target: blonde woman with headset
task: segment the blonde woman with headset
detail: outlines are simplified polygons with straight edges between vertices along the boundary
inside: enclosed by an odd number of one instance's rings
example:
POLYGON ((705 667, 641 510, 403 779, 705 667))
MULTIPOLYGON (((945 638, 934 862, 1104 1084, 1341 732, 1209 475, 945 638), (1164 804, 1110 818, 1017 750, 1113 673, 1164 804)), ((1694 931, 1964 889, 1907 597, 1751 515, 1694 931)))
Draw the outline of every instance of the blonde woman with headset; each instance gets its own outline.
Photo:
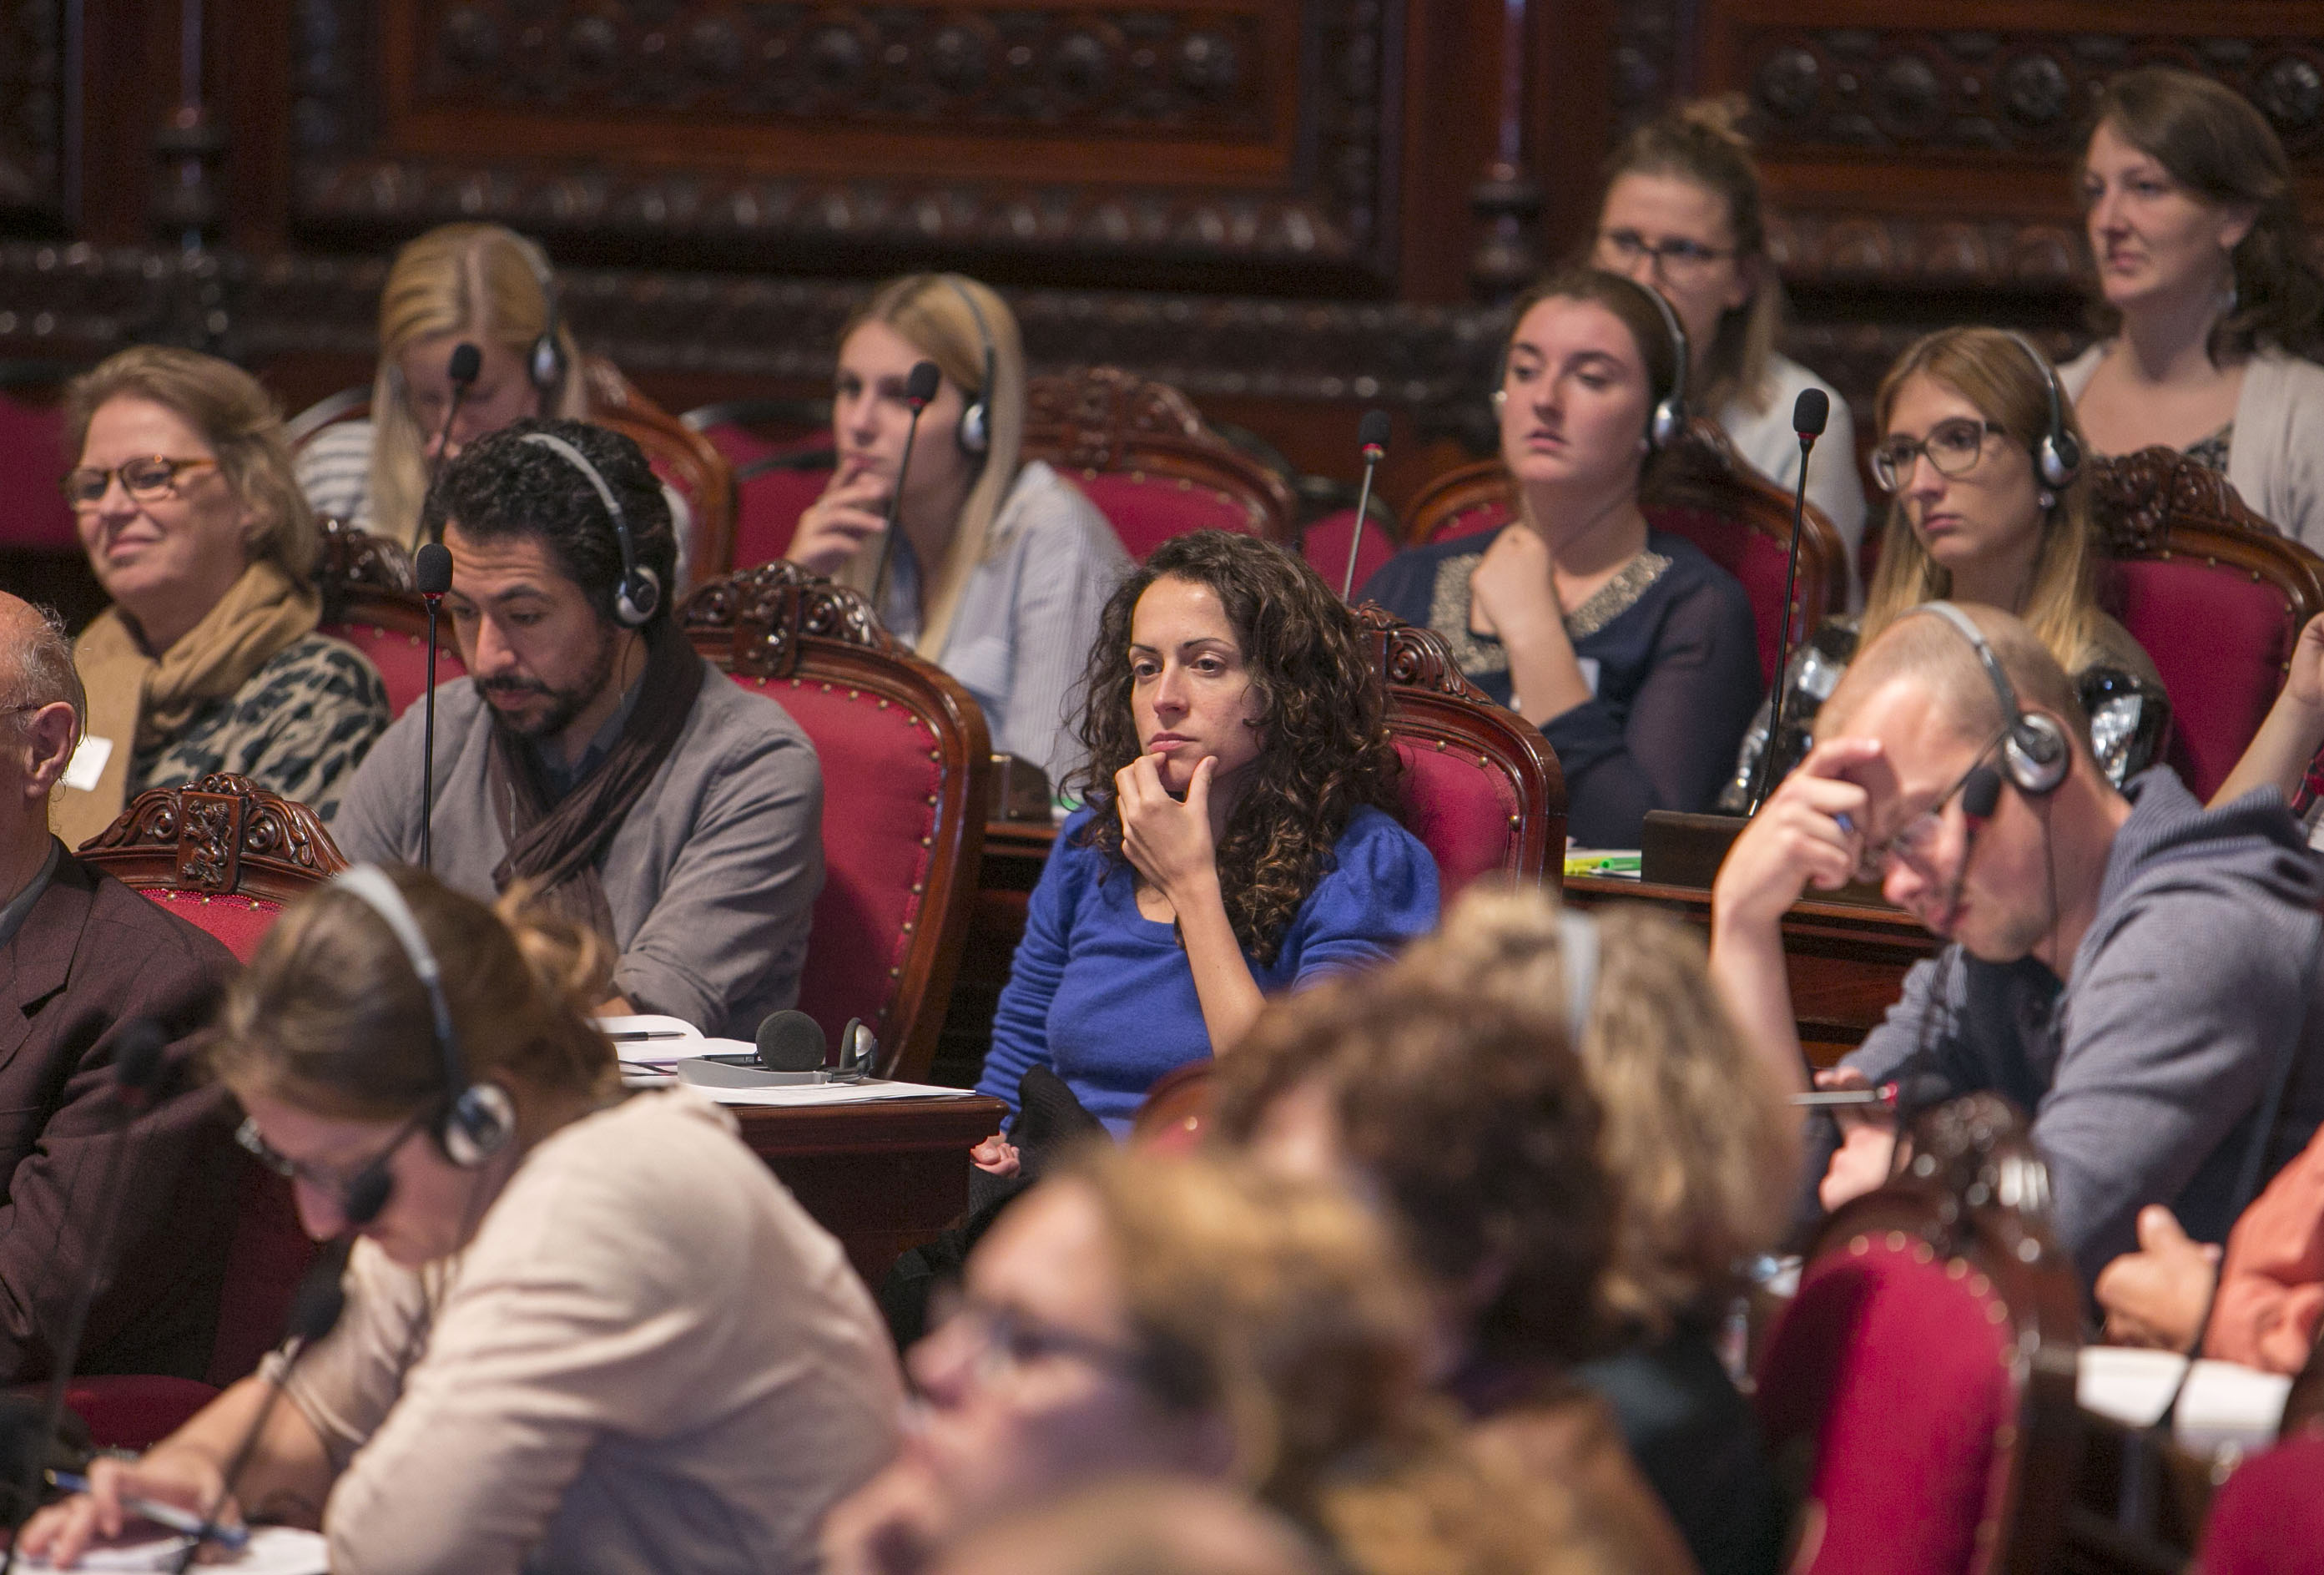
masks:
POLYGON ((994 749, 1038 763, 1057 784, 1083 758, 1073 731, 1071 698, 1108 598, 1131 565, 1103 514, 1046 462, 1021 460, 1027 370, 1016 319, 998 295, 978 281, 949 273, 908 275, 882 284, 843 329, 832 415, 838 463, 830 485, 802 517, 786 557, 874 597, 883 625, 964 683, 984 710, 994 749), (942 381, 920 418, 882 581, 883 535, 911 417, 904 389, 913 366, 934 361, 942 381))

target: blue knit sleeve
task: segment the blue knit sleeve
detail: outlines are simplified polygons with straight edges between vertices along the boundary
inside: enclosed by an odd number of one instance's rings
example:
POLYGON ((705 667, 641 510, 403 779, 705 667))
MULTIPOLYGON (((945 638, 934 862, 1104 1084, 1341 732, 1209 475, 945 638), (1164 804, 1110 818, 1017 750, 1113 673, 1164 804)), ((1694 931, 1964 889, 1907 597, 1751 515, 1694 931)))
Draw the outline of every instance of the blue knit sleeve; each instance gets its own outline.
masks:
POLYGON ((1302 985, 1332 971, 1363 968, 1386 959, 1408 941, 1434 929, 1439 914, 1438 871, 1427 848, 1392 818, 1375 808, 1359 810, 1335 848, 1335 862, 1299 912, 1282 956, 1296 968, 1290 982, 1302 985))
POLYGON ((1098 855, 1097 849, 1076 846, 1074 835, 1089 820, 1092 812, 1084 810, 1069 819, 1060 829, 1028 903, 1026 930, 1013 955, 1008 981, 1001 991, 977 1091, 1003 1099, 1014 1114, 1019 1108, 1019 1086, 1025 1073, 1036 1065, 1055 1067, 1048 1042, 1049 1009, 1061 982, 1068 954, 1068 938, 1080 892, 1098 855))

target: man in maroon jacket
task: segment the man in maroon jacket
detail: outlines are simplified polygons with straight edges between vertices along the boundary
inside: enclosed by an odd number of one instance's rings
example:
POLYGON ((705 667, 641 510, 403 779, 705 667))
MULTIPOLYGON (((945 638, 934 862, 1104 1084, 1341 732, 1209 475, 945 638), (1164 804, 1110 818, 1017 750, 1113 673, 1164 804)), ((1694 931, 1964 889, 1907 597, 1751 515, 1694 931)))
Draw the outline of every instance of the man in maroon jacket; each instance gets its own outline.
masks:
POLYGON ((221 943, 72 857, 47 829, 48 799, 71 756, 86 707, 63 633, 28 603, 0 594, 0 1384, 48 1374, 78 1286, 94 1274, 97 1288, 78 1370, 201 1376, 208 1362, 239 1172, 226 1099, 213 1089, 169 1097, 123 1131, 124 1109, 114 1089, 113 1055, 132 1024, 150 1019, 168 1040, 173 1070, 235 964, 221 943), (97 1256, 107 1176, 119 1151, 119 1211, 109 1250, 97 1256))

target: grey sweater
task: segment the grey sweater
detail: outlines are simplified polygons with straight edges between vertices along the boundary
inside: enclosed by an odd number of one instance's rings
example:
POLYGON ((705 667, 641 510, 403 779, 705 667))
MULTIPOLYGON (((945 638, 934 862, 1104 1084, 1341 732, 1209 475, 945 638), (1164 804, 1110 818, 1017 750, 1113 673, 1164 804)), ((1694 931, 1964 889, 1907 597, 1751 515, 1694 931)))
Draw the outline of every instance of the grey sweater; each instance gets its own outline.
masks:
POLYGON ((2215 811, 2206 811, 2166 768, 2137 776, 2125 790, 2135 805, 2108 857, 2094 920, 2079 946, 2066 987, 2039 961, 1986 964, 1954 948, 1910 971, 1902 998, 1847 1062, 1878 1082, 1907 1069, 1925 1032, 1930 1042, 1926 1068, 1958 1093, 1992 1089, 2035 1113, 2034 1135, 2051 1169, 2058 1234, 2089 1283, 2115 1255, 2135 1249, 2135 1216, 2147 1203, 2168 1203, 2196 1238, 2222 1243, 2261 1104, 2291 1035, 2298 1035, 2298 1069, 2262 1179, 2304 1145, 2324 1115, 2324 1011, 2317 1007, 2317 956, 2324 874, 2274 789, 2262 789, 2215 811))
MULTIPOLYGON (((773 699, 744 690, 713 671, 678 742, 607 847, 599 867, 620 954, 613 987, 641 1010, 675 1015, 712 1034, 750 1039, 765 1014, 795 1004, 813 907, 825 874, 821 842, 822 774, 813 746, 793 718, 773 699)), ((486 792, 492 715, 465 678, 438 688, 433 868, 448 885, 489 902, 506 845, 486 792)), ((415 704, 378 740, 346 792, 331 833, 350 860, 418 861, 423 708, 415 704)))

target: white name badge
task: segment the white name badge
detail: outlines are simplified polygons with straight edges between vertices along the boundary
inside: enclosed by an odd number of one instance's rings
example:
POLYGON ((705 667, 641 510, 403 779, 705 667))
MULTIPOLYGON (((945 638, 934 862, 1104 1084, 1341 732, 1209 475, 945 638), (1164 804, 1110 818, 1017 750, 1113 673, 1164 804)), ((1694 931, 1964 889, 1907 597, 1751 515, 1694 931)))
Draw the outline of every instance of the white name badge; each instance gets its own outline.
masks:
POLYGON ((65 786, 77 791, 90 792, 95 790, 114 749, 113 741, 104 737, 84 735, 68 764, 62 778, 65 786))
POLYGON ((1576 662, 1586 687, 1593 698, 1598 694, 1600 666, 1599 659, 1577 656, 1576 662))

